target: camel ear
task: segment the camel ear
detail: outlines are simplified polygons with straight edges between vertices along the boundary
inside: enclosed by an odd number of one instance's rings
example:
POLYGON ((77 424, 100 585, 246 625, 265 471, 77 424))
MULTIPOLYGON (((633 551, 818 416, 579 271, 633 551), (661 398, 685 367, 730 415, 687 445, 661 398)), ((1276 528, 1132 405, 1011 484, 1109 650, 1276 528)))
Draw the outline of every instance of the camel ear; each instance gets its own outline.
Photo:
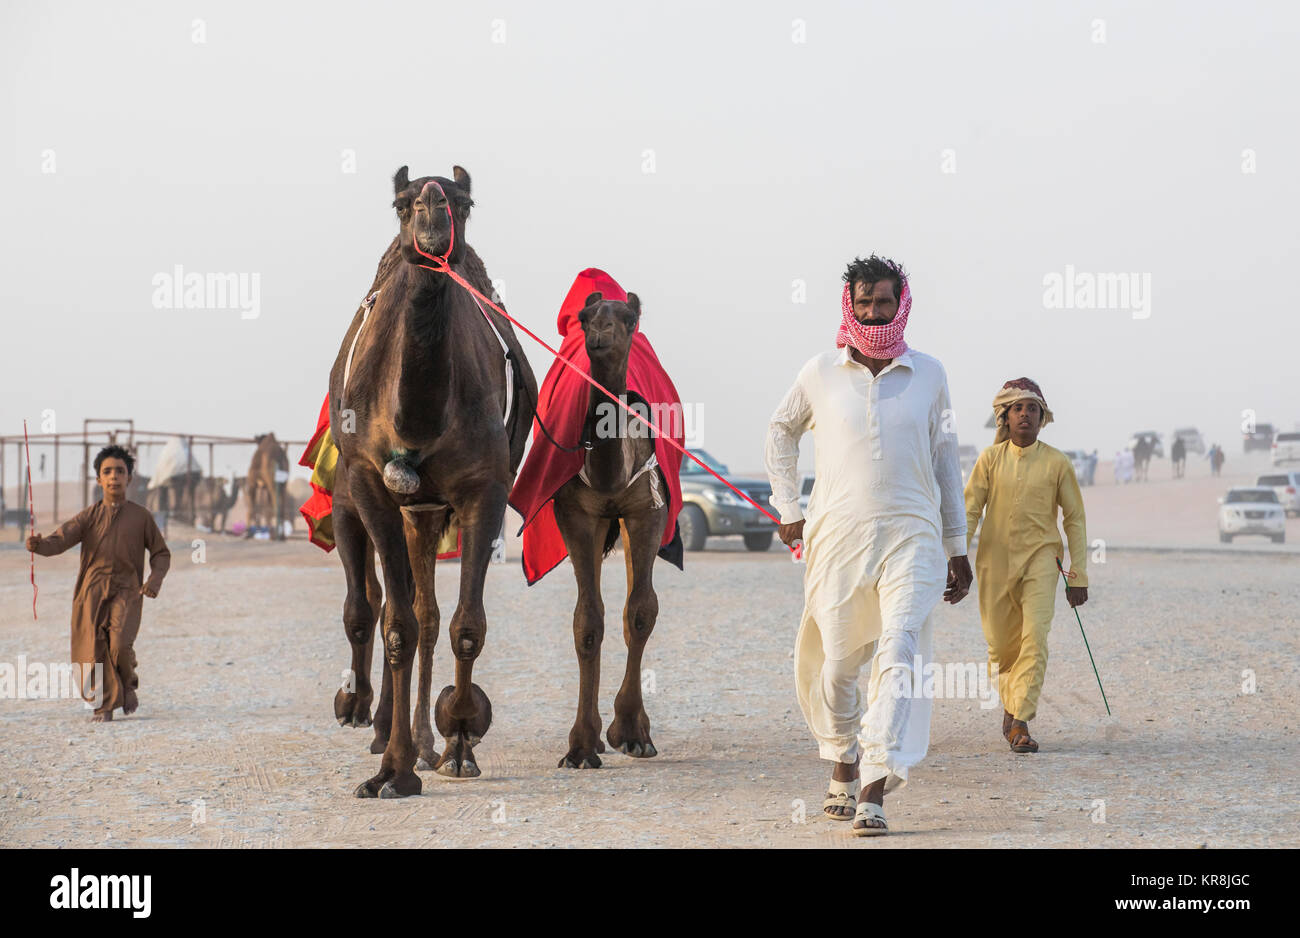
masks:
POLYGON ((639 297, 634 293, 629 293, 627 297, 626 303, 633 311, 636 315, 638 319, 641 313, 641 307, 639 297))
POLYGON ((588 295, 584 303, 584 308, 591 306, 602 301, 603 295, 601 292, 597 291, 588 295))
POLYGON ((471 192, 471 179, 469 173, 462 167, 457 165, 453 167, 453 176, 454 182, 468 194, 471 192))
POLYGON ((408 166, 404 165, 397 171, 393 179, 395 196, 401 194, 409 185, 408 166))

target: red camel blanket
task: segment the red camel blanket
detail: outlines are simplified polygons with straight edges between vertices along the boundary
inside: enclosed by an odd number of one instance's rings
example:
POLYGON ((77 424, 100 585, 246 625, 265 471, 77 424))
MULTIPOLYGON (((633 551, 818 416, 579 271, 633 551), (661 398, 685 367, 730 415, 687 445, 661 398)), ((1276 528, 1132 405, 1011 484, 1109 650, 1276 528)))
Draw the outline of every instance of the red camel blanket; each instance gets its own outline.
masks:
MULTIPOLYGON (((587 450, 564 452, 540 431, 535 419, 532 446, 512 490, 508 503, 524 517, 522 565, 528 585, 537 582, 568 555, 554 516, 553 497, 562 486, 581 472, 587 450)), ((648 419, 664 432, 655 439, 655 454, 669 491, 669 509, 658 555, 682 568, 680 539, 676 535, 676 520, 682 504, 680 478, 681 452, 670 445, 667 436, 684 446, 684 429, 680 399, 673 384, 640 327, 633 337, 628 361, 627 388, 649 405, 648 419)), ((577 446, 581 440, 592 386, 557 360, 549 370, 538 395, 537 414, 557 443, 567 447, 577 446)), ((578 316, 588 295, 599 290, 607 300, 626 301, 627 294, 609 274, 592 267, 578 274, 558 314, 556 327, 562 339, 559 353, 588 375, 591 365, 585 349, 585 338, 578 316)), ((628 422, 635 419, 620 411, 628 422)))

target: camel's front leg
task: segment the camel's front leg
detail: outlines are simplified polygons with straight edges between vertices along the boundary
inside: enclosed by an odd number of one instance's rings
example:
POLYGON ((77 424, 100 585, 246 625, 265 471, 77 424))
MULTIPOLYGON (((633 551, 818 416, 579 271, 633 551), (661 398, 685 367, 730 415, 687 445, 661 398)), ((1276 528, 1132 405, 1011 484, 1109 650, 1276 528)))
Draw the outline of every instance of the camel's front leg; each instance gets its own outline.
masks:
POLYGON ((435 567, 438 537, 447 521, 447 512, 421 511, 405 513, 406 535, 412 570, 415 594, 415 609, 420 628, 418 650, 418 686, 412 733, 419 759, 417 769, 433 769, 439 758, 430 718, 430 702, 433 658, 440 627, 440 614, 435 595, 435 567))
POLYGON ((650 735, 650 721, 644 708, 641 666, 643 651, 657 620, 658 604, 652 581, 653 568, 665 522, 666 508, 627 517, 623 523, 623 544, 628 575, 628 597, 624 612, 624 638, 628 648, 625 676, 615 700, 614 717, 606 733, 611 747, 640 759, 658 754, 650 735))
POLYGON ((435 705, 435 720, 438 731, 446 738, 447 746, 436 767, 439 774, 451 778, 472 778, 481 775, 472 751, 490 727, 492 715, 490 700, 482 689, 472 682, 473 665, 482 650, 486 635, 486 618, 483 602, 484 585, 494 540, 500 528, 506 506, 507 485, 495 481, 477 492, 453 500, 453 511, 461 526, 462 536, 461 571, 458 604, 449 626, 449 640, 455 660, 455 684, 444 687, 435 705))
POLYGON ((335 537, 345 574, 347 591, 343 611, 344 628, 351 650, 351 667, 334 698, 334 715, 340 725, 357 727, 370 725, 373 694, 370 678, 374 630, 379 611, 368 599, 368 581, 375 578, 373 566, 373 548, 359 516, 351 506, 336 504, 333 513, 335 537))
POLYGON ((387 502, 376 473, 353 476, 351 488, 367 530, 381 557, 384 579, 383 633, 385 657, 392 670, 392 726, 379 773, 356 788, 357 797, 397 798, 421 793, 423 783, 414 771, 417 756, 410 729, 410 689, 411 669, 418 639, 418 624, 413 606, 407 547, 400 513, 387 502))
POLYGON ((599 768, 601 763, 598 753, 605 750, 600 738, 601 722, 598 706, 601 648, 604 630, 604 610, 600 587, 600 573, 604 540, 610 520, 588 512, 583 506, 576 484, 572 482, 560 490, 555 499, 555 517, 571 559, 577 583, 578 593, 573 622, 574 643, 579 665, 579 688, 577 712, 569 737, 569 749, 557 766, 561 768, 599 768))

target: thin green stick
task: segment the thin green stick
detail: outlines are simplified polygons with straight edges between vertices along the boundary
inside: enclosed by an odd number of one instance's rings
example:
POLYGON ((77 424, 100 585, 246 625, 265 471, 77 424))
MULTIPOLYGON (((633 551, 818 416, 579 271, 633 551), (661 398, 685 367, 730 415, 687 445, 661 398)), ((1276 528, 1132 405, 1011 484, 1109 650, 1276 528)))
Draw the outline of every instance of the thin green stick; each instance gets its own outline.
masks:
MULTIPOLYGON (((1072 606, 1077 621, 1092 665, 1108 716, 1110 716, 1111 712, 1091 650, 1077 608, 1072 606)), ((1060 558, 1054 558, 1068 591, 1069 586, 1068 579, 1062 566, 1060 558)))

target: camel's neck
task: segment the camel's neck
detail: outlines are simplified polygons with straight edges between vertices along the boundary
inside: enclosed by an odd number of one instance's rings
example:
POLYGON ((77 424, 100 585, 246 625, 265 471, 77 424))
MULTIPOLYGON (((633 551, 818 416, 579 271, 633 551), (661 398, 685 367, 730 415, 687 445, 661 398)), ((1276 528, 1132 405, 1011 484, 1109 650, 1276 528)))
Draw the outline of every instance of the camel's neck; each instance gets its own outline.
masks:
POLYGON ((443 428, 454 379, 454 359, 451 336, 451 306, 455 299, 455 284, 445 275, 408 267, 407 299, 399 322, 400 338, 397 344, 398 357, 395 366, 398 370, 394 429, 400 438, 414 445, 437 437, 443 428))
MULTIPOLYGON (((621 490, 638 467, 635 463, 640 455, 642 462, 653 445, 641 424, 599 390, 592 386, 589 393, 588 422, 593 428, 593 448, 587 453, 585 464, 589 485, 596 491, 613 493, 621 490)), ((627 359, 625 355, 619 362, 592 361, 591 377, 627 403, 627 359)))

